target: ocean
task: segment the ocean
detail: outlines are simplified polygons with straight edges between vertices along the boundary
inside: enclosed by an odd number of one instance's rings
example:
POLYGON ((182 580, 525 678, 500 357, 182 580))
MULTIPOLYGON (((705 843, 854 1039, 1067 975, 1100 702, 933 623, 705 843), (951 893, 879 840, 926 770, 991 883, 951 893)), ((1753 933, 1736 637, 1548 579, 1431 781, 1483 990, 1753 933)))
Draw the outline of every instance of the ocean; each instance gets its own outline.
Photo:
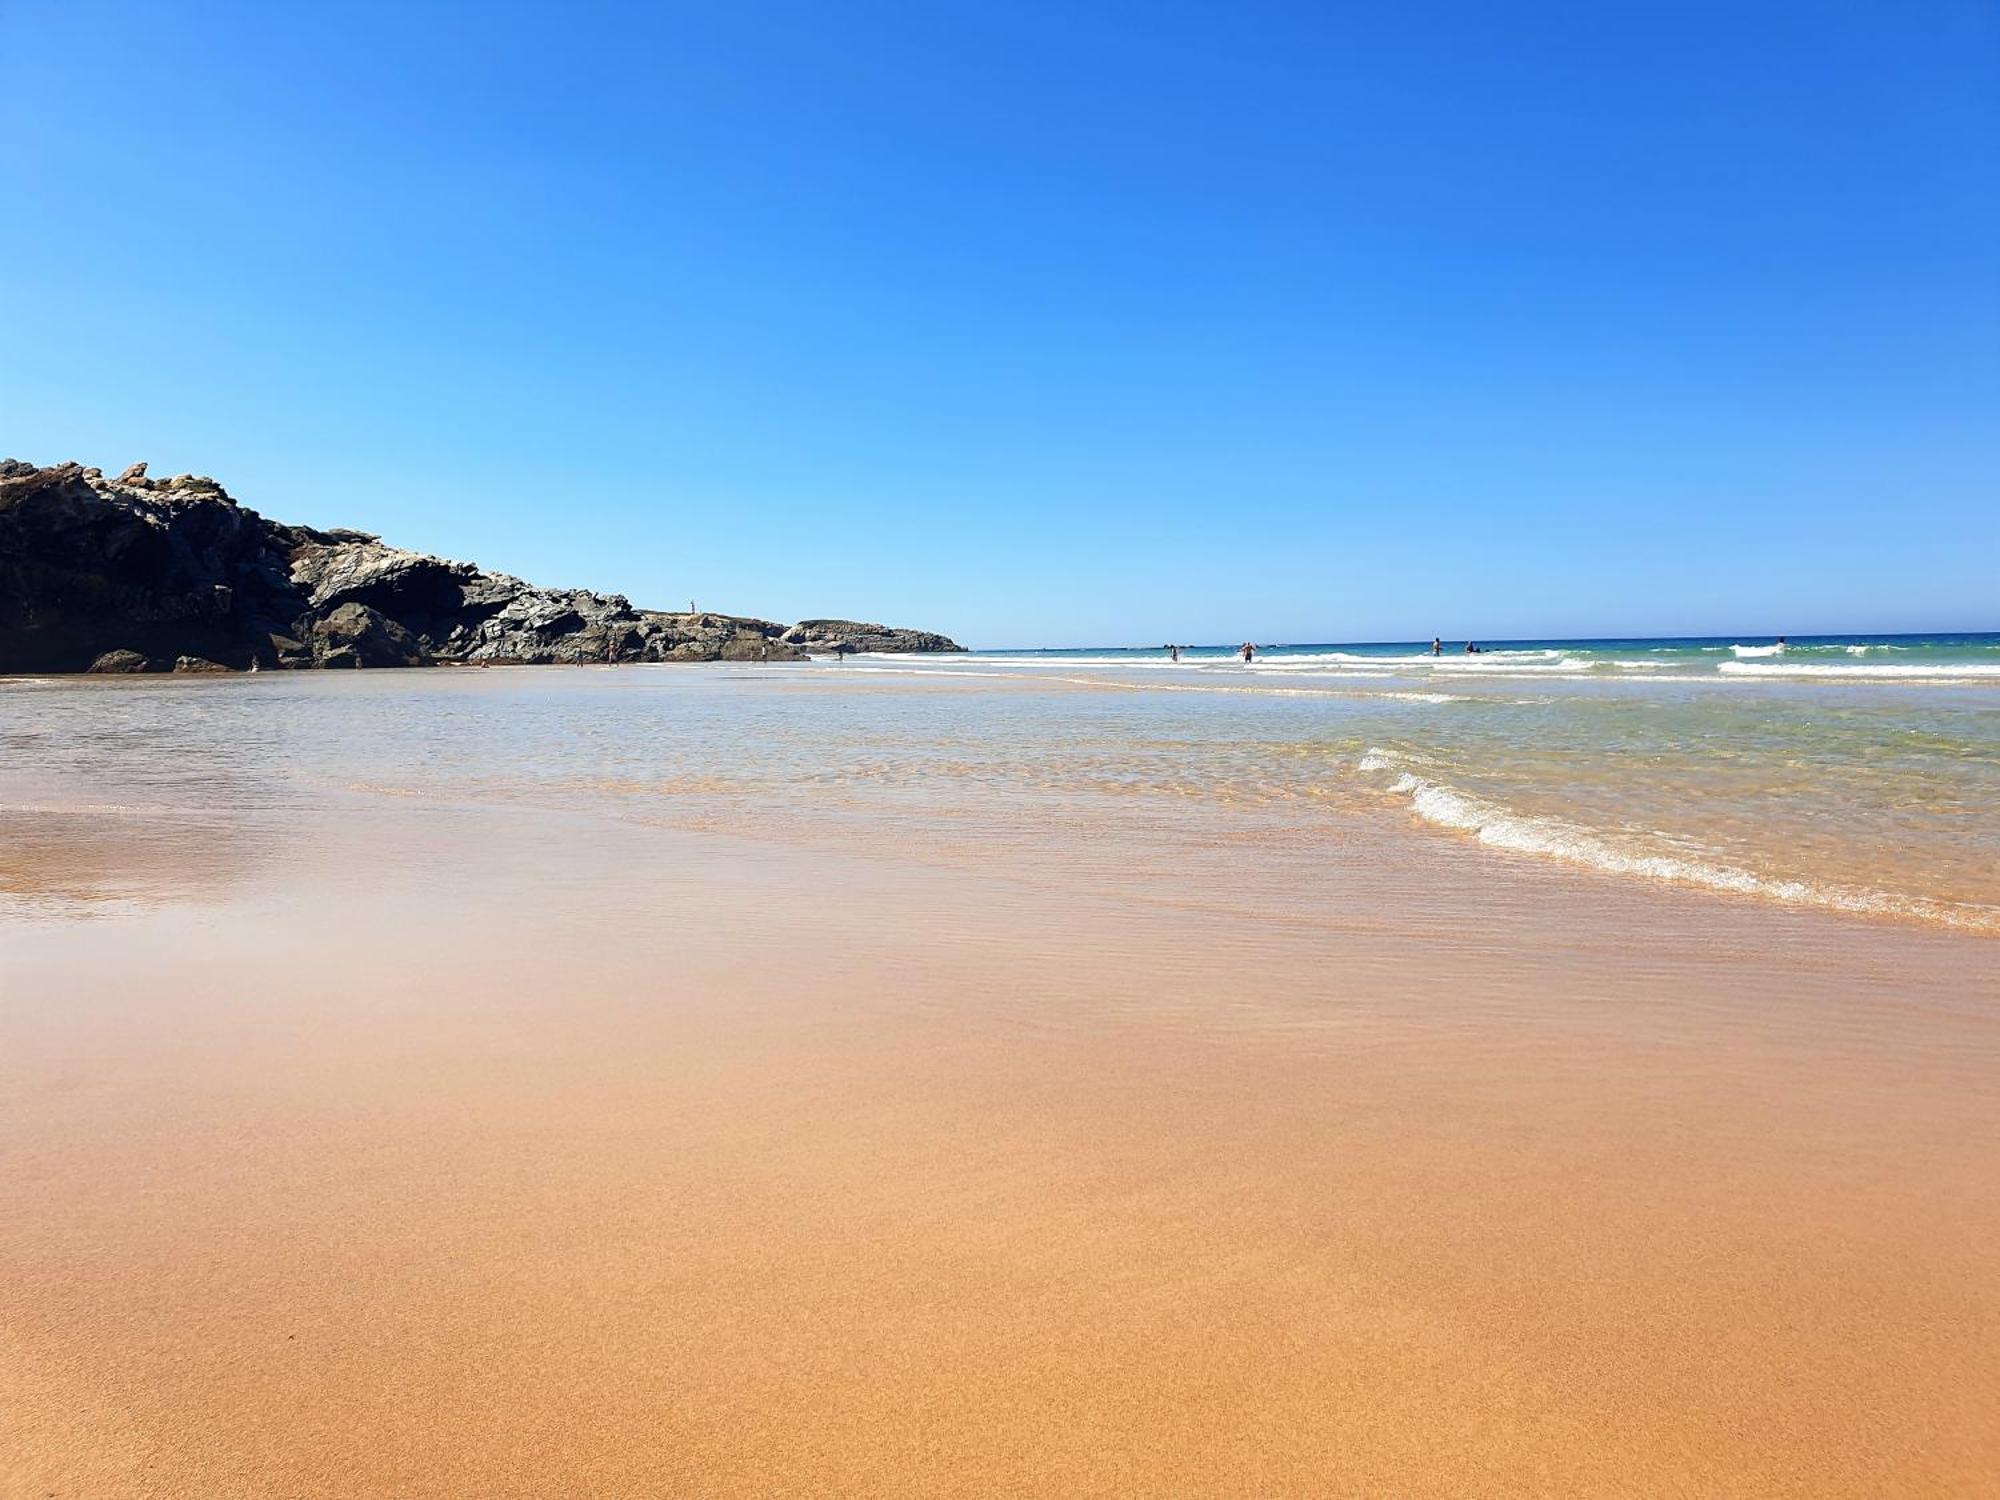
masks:
MULTIPOLYGON (((2000 632, 1839 636, 1610 638, 1440 642, 1437 653, 1425 642, 1289 644, 1256 645, 1253 665, 1342 673, 1405 671, 1448 677, 1534 674, 1555 676, 1681 673, 1697 676, 1867 678, 1945 681, 2000 679, 2000 632)), ((977 653, 980 660, 1076 662, 1127 665, 1175 665, 1172 646, 1003 650, 977 653)), ((1179 664, 1196 666, 1216 664, 1240 665, 1240 645, 1181 646, 1179 664)))
POLYGON ((404 674, 272 674, 211 680, 10 679, 0 683, 0 741, 9 752, 12 825, 28 838, 36 806, 109 808, 129 826, 275 815, 326 792, 547 805, 720 828, 925 847, 963 856, 1049 826, 1148 827, 1169 845, 1219 836, 1333 850, 1353 822, 1475 850, 1496 878, 1526 860, 1759 900, 1992 934, 2000 921, 2000 634, 1733 639, 1502 641, 1434 656, 1417 644, 1265 646, 1247 666, 1230 647, 1186 647, 1178 664, 1162 650, 983 651, 951 656, 865 656, 792 665, 459 670, 404 674))
MULTIPOLYGON (((1531 640, 1452 644, 1435 656, 1426 643, 1261 645, 1248 665, 1231 646, 1097 650, 986 651, 948 659, 856 660, 855 670, 989 676, 1138 695, 1126 751, 1098 742, 1073 774, 1231 802, 1370 805, 1494 849, 1580 864, 1630 877, 1985 931, 2000 931, 2000 633, 1729 638, 1531 640)), ((1059 780, 1076 750, 1026 727, 1040 774, 1059 780)))

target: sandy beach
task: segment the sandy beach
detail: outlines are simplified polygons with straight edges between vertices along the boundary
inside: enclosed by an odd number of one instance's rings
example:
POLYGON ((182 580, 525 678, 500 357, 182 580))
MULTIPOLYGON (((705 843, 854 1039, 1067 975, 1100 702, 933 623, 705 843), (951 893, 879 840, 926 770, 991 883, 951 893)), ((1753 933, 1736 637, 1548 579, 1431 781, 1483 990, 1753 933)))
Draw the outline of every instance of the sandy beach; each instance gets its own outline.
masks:
POLYGON ((0 289, 11 356, 0 371, 0 1500, 2000 1500, 2000 70, 2000 5, 1011 4, 0 0, 0 289))
MULTIPOLYGON (((177 759, 190 731, 158 727, 87 804, 71 778, 10 778, 0 954, 0 1495, 21 1496, 1023 1494, 1980 1495, 2000 1476, 2000 1006, 1990 938, 1630 883, 1337 814, 1305 831, 1115 799, 1033 819, 957 783, 902 788, 931 842, 794 819, 798 796, 729 800, 693 787, 612 811, 494 796, 455 749, 497 765, 505 749, 429 731, 463 797, 390 788, 359 748, 355 775, 256 798, 295 751, 283 718, 228 759, 177 759)), ((473 689, 440 678, 281 685, 346 714, 417 707, 448 727, 473 689)), ((785 701, 853 700, 812 684, 785 701)))

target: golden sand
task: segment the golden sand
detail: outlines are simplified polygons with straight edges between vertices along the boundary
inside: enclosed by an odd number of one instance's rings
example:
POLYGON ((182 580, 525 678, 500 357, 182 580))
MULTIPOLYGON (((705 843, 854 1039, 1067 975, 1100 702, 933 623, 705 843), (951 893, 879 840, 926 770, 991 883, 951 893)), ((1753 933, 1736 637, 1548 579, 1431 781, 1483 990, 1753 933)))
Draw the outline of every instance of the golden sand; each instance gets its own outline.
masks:
POLYGON ((1229 847, 1084 891, 1053 877, 1065 837, 984 869, 545 815, 389 807, 339 825, 305 866, 116 918, 15 913, 0 935, 0 1495, 84 1497, 803 1495, 1981 1495, 2000 1489, 2000 1001, 1987 941, 1495 868, 1473 856, 1366 845, 1309 891, 1229 847))

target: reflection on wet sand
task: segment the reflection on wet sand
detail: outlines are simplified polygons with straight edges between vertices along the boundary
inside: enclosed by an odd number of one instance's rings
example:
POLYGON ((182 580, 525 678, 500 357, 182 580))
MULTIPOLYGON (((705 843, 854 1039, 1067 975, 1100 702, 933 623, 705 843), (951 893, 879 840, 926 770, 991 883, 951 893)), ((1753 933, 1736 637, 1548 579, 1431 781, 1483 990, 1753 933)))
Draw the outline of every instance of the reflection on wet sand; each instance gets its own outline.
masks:
POLYGON ((244 872, 245 850, 240 834, 201 814, 159 815, 120 809, 78 809, 16 805, 0 807, 0 919, 31 915, 55 919, 100 915, 160 903, 217 901, 244 872))

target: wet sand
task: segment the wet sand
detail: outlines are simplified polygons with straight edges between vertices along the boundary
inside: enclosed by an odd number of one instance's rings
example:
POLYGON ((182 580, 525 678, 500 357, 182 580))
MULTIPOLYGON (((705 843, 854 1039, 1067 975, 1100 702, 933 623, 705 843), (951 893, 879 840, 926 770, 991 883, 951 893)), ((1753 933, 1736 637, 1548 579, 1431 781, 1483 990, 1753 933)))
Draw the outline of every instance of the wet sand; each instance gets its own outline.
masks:
MULTIPOLYGON (((296 816, 262 844, 207 841, 186 823, 123 823, 139 874, 112 911, 82 900, 54 835, 2 865, 13 904, 0 914, 0 1496, 1022 1494, 1981 1495, 2000 1487, 2000 992, 1991 940, 1631 885, 1353 824, 1338 847, 1100 821, 1019 831, 959 859, 879 844, 352 794, 296 816), (174 895, 173 847, 207 848, 197 900, 174 895)), ((96 870, 118 838, 81 839, 96 870)))

